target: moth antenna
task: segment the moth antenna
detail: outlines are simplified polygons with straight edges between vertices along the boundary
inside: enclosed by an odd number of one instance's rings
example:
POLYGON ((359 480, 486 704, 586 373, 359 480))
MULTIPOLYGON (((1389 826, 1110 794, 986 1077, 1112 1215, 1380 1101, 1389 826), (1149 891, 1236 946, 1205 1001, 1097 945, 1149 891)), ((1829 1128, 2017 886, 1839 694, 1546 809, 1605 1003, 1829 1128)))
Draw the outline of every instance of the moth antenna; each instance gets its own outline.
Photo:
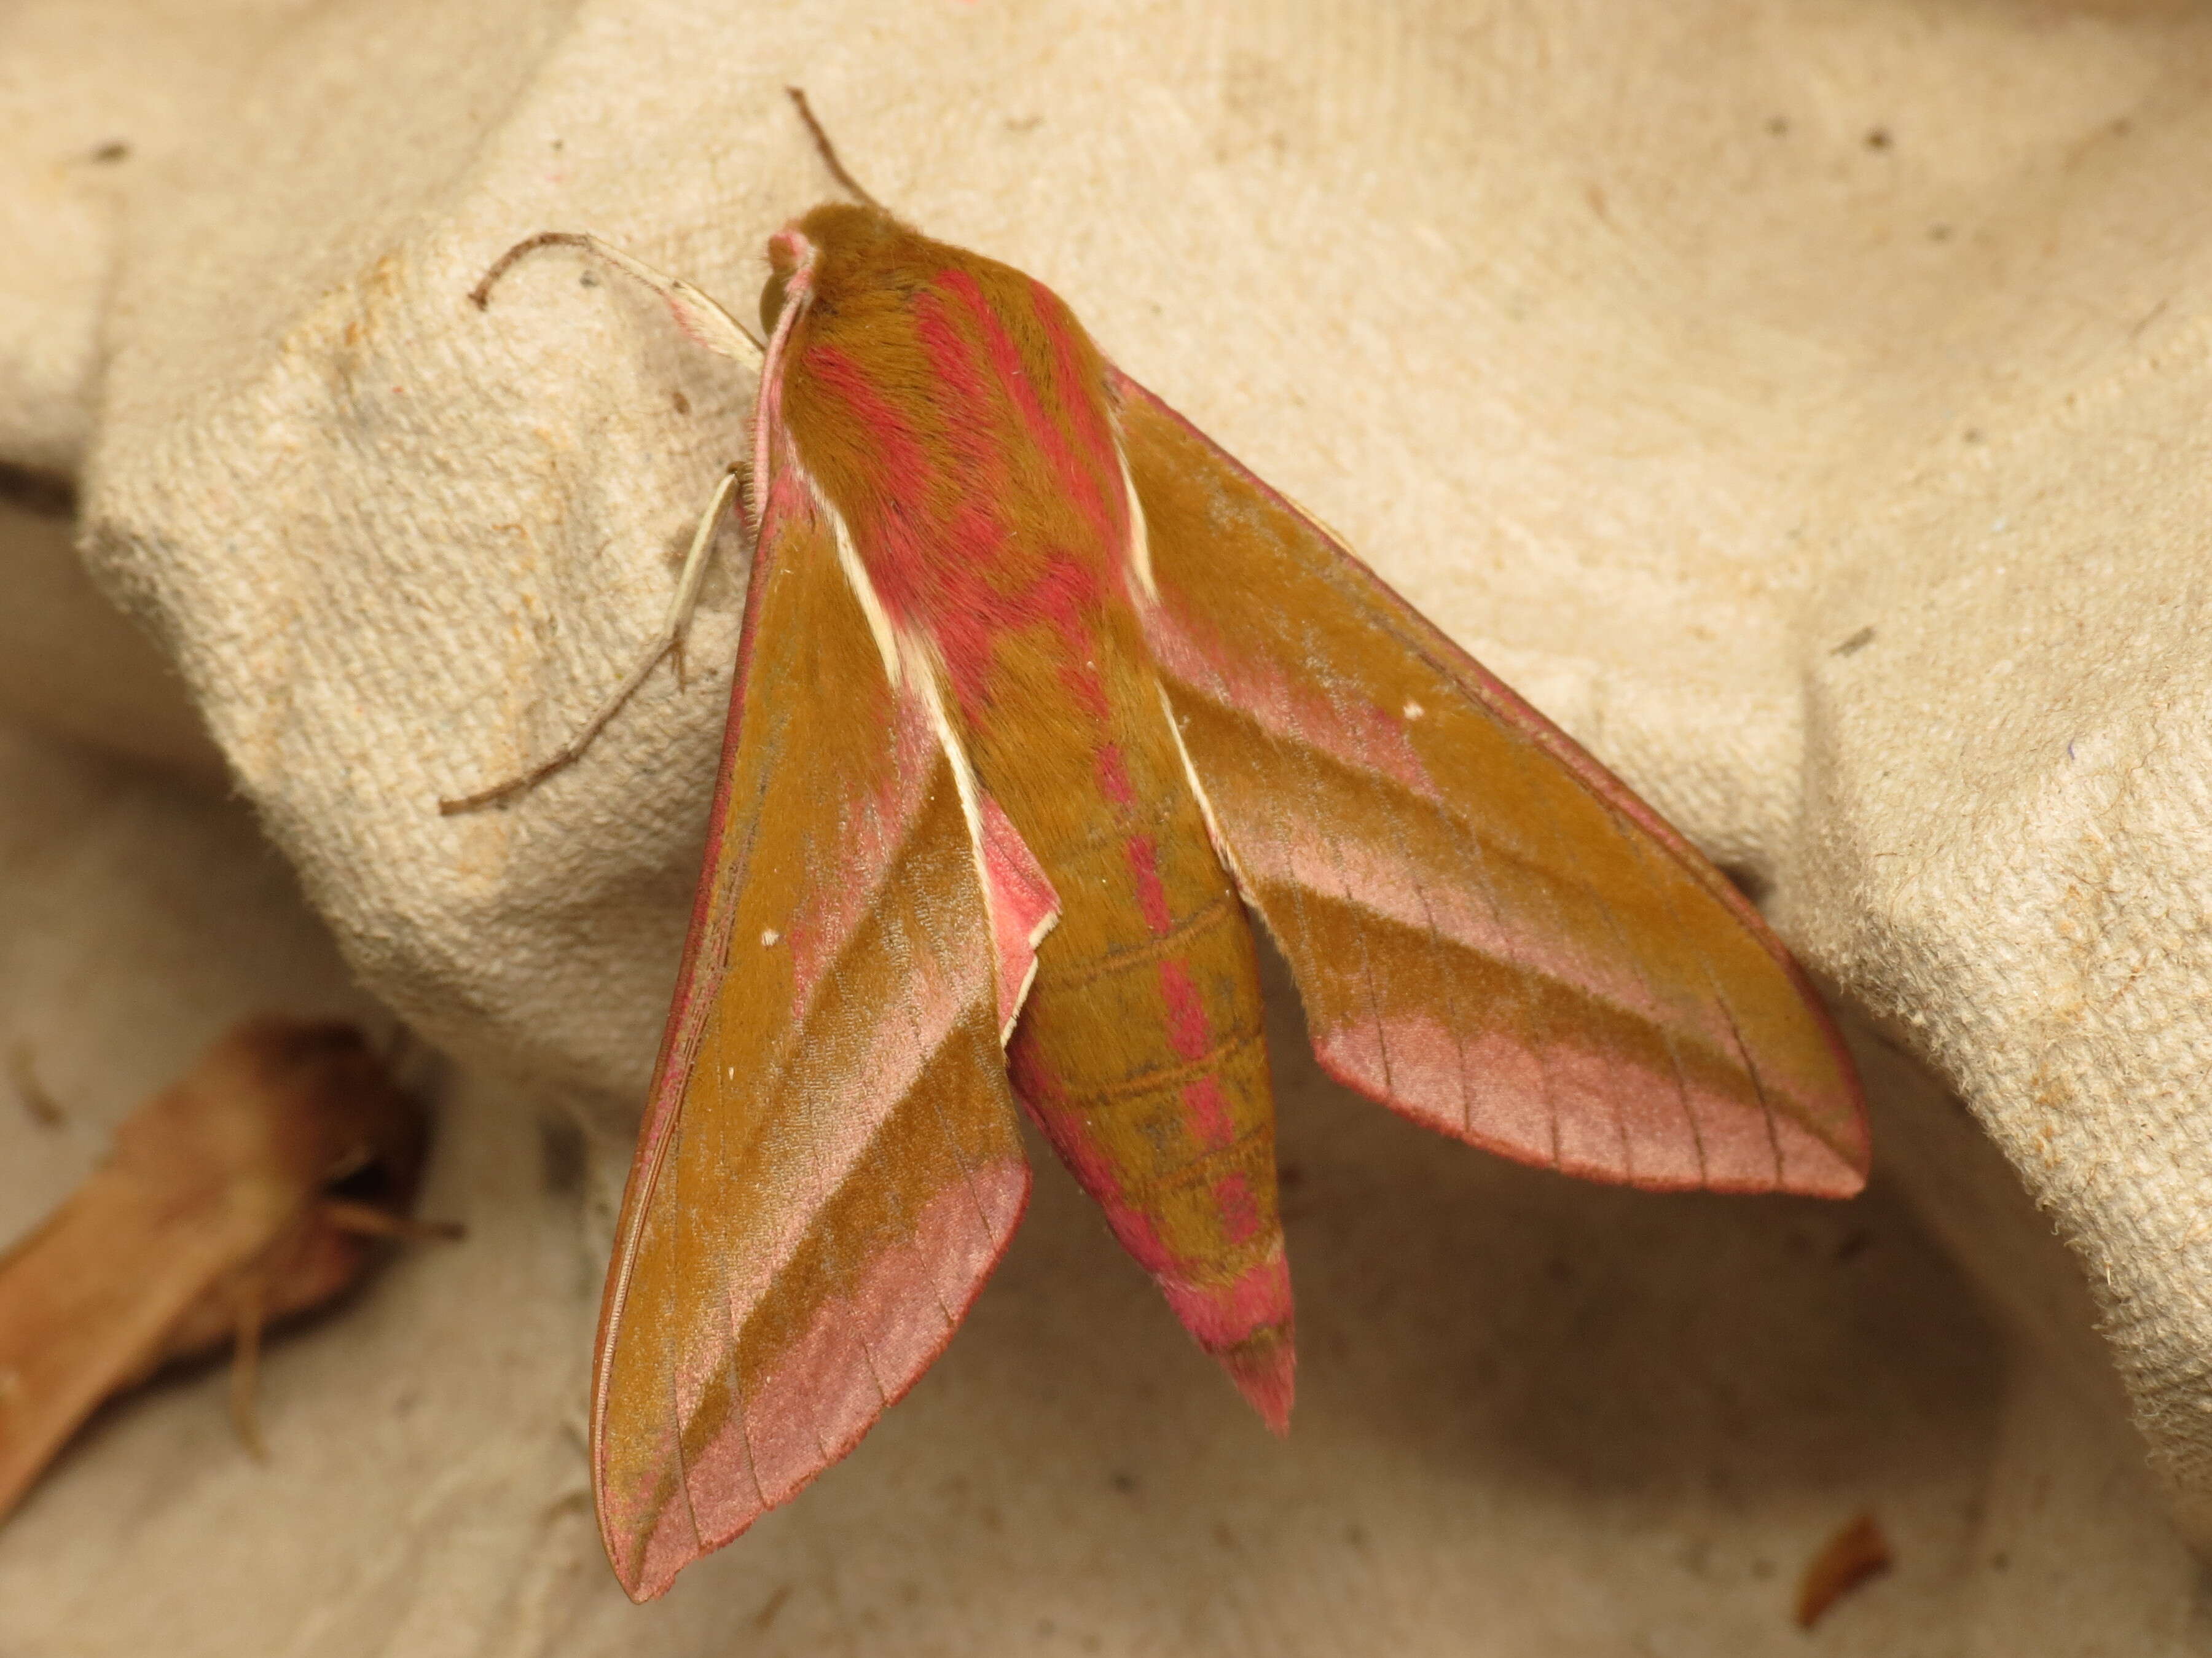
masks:
POLYGON ((718 355, 758 366, 764 361, 765 345, 744 324, 694 284, 661 272, 590 233, 544 231, 522 240, 499 256, 469 294, 469 300, 478 310, 487 310, 492 288, 517 262, 540 247, 574 246, 651 289, 662 300, 682 332, 695 343, 718 355))
POLYGON ((838 184, 862 203, 884 212, 889 210, 851 174, 842 161, 823 125, 812 112, 803 89, 789 85, 785 88, 807 129, 825 166, 838 184))
POLYGON ((663 658, 679 649, 702 584, 714 532, 747 471, 742 462, 727 466, 698 523, 668 611, 657 635, 629 672, 572 738, 556 753, 531 769, 494 786, 462 797, 441 799, 438 804, 441 817, 466 814, 526 791, 575 761, 626 703, 663 658))

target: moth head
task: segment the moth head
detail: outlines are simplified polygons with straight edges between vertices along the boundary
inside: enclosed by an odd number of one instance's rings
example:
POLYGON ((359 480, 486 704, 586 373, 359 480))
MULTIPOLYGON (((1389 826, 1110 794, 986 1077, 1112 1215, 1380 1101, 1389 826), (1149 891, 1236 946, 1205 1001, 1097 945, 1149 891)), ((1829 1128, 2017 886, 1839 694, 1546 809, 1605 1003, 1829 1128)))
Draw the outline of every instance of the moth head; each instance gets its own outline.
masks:
POLYGON ((826 269, 854 276, 893 264, 918 241, 916 234, 879 207, 832 202, 818 206, 772 236, 768 246, 770 274, 761 295, 761 319, 768 336, 773 337, 793 282, 801 273, 826 269))
POLYGON ((769 244, 769 276, 762 292, 759 307, 764 337, 773 338, 784 307, 790 282, 804 264, 810 264, 812 247, 798 225, 793 225, 772 236, 769 244))

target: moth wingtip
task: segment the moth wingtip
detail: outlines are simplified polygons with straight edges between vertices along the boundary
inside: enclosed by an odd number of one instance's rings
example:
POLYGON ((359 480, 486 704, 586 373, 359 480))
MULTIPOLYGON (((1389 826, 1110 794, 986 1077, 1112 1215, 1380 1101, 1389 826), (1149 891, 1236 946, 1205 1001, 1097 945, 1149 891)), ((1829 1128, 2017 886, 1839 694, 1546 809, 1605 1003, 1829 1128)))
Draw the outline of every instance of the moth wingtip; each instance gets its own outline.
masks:
POLYGON ((702 1557, 703 1551, 695 1551, 678 1558, 648 1547, 625 1548, 603 1533, 609 1563, 623 1590, 632 1603, 641 1605, 659 1599, 668 1592, 684 1568, 702 1557))
MULTIPOLYGON (((712 1550, 695 1523, 686 1523, 689 1506, 680 1505, 673 1513, 663 1504, 649 1503, 641 1508, 619 1500, 616 1495, 627 1484, 617 1472, 611 1479, 603 1450, 595 1447, 592 1455, 593 1504, 605 1558, 626 1596, 634 1604, 643 1604, 665 1594, 683 1570, 712 1550)), ((595 1422, 593 1434, 596 1442, 600 1430, 595 1422)))
POLYGON ((1871 1145, 1863 1117, 1832 1139, 1803 1124, 1780 1118, 1775 1124, 1778 1165, 1777 1185, 1780 1190, 1797 1195, 1845 1199, 1857 1196, 1866 1186, 1871 1169, 1871 1145))

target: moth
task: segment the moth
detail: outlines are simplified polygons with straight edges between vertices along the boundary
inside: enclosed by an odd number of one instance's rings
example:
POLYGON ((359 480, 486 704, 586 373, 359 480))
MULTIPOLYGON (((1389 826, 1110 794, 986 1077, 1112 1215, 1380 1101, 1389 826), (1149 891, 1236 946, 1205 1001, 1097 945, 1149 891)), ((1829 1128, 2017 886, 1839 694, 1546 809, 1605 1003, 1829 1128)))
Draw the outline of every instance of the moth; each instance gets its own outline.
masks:
POLYGON ((347 1023, 265 1017, 242 1023, 211 1048, 188 1074, 136 1111, 117 1131, 111 1156, 57 1211, 0 1258, 0 1517, 5 1517, 98 1405, 167 1364, 236 1345, 231 1405, 240 1438, 258 1453, 252 1398, 264 1325, 327 1303, 355 1283, 369 1265, 374 1238, 455 1235, 457 1230, 412 1222, 405 1213, 422 1162, 427 1126, 420 1106, 395 1086, 358 1029, 347 1023))
POLYGON ((770 238, 759 338, 705 295, 586 234, 547 232, 508 251, 474 296, 535 247, 574 245, 651 287, 694 342, 761 367, 750 459, 717 489, 660 640, 574 742, 532 774, 445 808, 497 800, 571 760, 679 636, 714 521, 745 473, 756 547, 704 867, 605 1288, 590 1417, 594 1483, 608 1555, 633 1598, 649 1598, 848 1452, 946 1345, 1018 1224, 1031 1179, 1016 1126, 1026 1111, 1194 1338, 1278 1432, 1292 1408, 1293 1309, 1277 1199, 1270 1081, 1250 918, 1265 922, 1297 983, 1321 1065, 1346 1085, 1458 1140, 1570 1174, 1650 1188, 1850 1194, 1863 1184, 1869 1145, 1853 1066, 1807 980, 1749 902, 1659 815, 1389 589, 1327 531, 1107 359, 1060 299, 1035 278, 902 224, 846 174, 800 101, 826 161, 858 201, 820 205, 770 238))

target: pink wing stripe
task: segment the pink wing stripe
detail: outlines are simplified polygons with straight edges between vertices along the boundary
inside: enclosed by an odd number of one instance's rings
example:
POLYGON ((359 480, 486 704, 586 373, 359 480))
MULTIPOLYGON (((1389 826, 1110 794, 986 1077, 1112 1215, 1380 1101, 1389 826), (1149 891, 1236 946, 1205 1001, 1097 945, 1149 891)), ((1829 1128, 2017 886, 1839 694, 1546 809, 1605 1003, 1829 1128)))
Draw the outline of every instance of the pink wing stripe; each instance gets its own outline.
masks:
MULTIPOLYGON (((957 385, 978 384, 1013 400, 1029 436, 1053 465, 1066 501, 1076 507, 1101 540, 1109 544, 1120 541, 1119 501, 1105 495, 1097 463, 1112 452, 1110 438, 1089 418, 1093 410, 1086 399, 1071 399, 1068 413, 1079 428, 1074 447, 1044 408, 1017 342, 974 276, 966 270, 950 270, 939 278, 939 287, 955 296, 982 337, 986 361, 978 364, 970 357, 956 365, 940 362, 957 385)), ((1038 326, 1054 343, 1060 386, 1079 386, 1083 378, 1074 365, 1071 319, 1049 291, 1031 282, 1032 310, 1038 326)))
MULTIPOLYGON (((1412 930, 1431 932, 1495 960, 1516 962, 1592 996, 1641 1012, 1654 1012, 1645 982, 1631 963, 1594 957, 1556 928, 1535 924, 1549 919, 1498 914, 1459 885, 1423 881, 1415 869, 1381 848, 1350 839, 1325 839, 1304 823, 1285 823, 1275 834, 1243 834, 1233 850, 1244 875, 1255 884, 1279 883, 1338 897, 1412 930)), ((1567 894, 1559 891, 1553 902, 1566 902, 1567 894)))
MULTIPOLYGON (((913 961, 903 1018, 885 1017, 834 1054, 814 1056, 800 1048, 787 1072, 785 1085, 793 1095, 820 1101, 810 1127, 813 1144, 805 1162, 792 1169, 791 1188, 777 1194, 781 1213, 790 1218, 773 1245, 746 1259, 742 1273, 732 1262, 726 1282, 726 1327, 739 1330, 806 1242, 810 1222, 857 1170, 890 1115, 910 1096, 918 1079, 966 1011, 985 992, 985 961, 949 962, 922 955, 913 961)), ((712 1345, 700 1354, 706 1368, 678 1378, 678 1420, 689 1420, 720 1374, 720 1350, 712 1345)), ((732 1075, 723 1080, 733 1089, 751 1085, 757 1080, 732 1075)), ((976 1205, 965 1205, 972 1222, 976 1205)))
POLYGON ((980 801, 981 865, 997 965, 998 1026, 1002 1044, 1010 1032, 1036 971, 1036 947, 1057 920, 1060 908, 1058 895, 1031 852, 995 799, 985 794, 980 801))
MULTIPOLYGON (((1413 865, 1376 846, 1349 839, 1323 839, 1302 823, 1290 819, 1266 829, 1249 825, 1236 840, 1232 859, 1245 878, 1257 884, 1279 884, 1336 896, 1413 931, 1430 932, 1495 960, 1514 962, 1599 1000, 1631 1011, 1659 1025, 1683 1017, 1698 1024, 1717 1052, 1731 1052, 1735 1040, 1714 1005, 1660 1006, 1632 952, 1592 952, 1552 914, 1528 914, 1504 908, 1510 890, 1499 884, 1424 881, 1413 865)), ((1449 808, 1405 735, 1403 720, 1370 703, 1334 702, 1291 692, 1279 670, 1206 650, 1164 606, 1152 606, 1145 617, 1148 635, 1170 672, 1252 717, 1269 735, 1328 754, 1347 766, 1390 778, 1449 813, 1449 808)), ((1572 913, 1588 902, 1573 888, 1547 881, 1534 864, 1522 867, 1522 886, 1559 913, 1572 913)), ((1696 1146, 1678 1093, 1665 1130, 1693 1158, 1696 1146)), ((1539 1073, 1529 1078, 1540 1099, 1550 1087, 1539 1073)), ((1488 847, 1477 857, 1497 858, 1501 850, 1488 847)), ((1449 1097, 1463 1097, 1467 1090, 1455 1085, 1449 1097)))
POLYGON ((942 1350, 997 1260, 1001 1243, 1018 1220, 1029 1188, 1027 1163, 1013 1157, 971 1169, 968 1188, 941 1191, 919 1213, 910 1242, 872 1255, 848 1297, 823 1303, 781 1365, 686 1469, 687 1505, 666 1503, 646 1546, 641 1576, 647 1584, 663 1583, 701 1553, 721 1546, 852 1449, 884 1409, 903 1395, 942 1350), (935 1298, 943 1310, 942 1322, 917 1321, 910 1310, 935 1298), (988 1233, 974 1224, 979 1206, 988 1220, 988 1233))
POLYGON ((1157 661, 1166 673, 1248 714, 1271 734, 1313 747, 1391 780, 1440 805, 1448 805, 1411 742, 1401 714, 1363 700, 1339 701, 1304 688, 1273 662, 1236 655, 1221 642, 1204 641, 1162 604, 1146 605, 1143 623, 1157 661))
MULTIPOLYGON (((852 940, 854 932, 880 908, 880 896, 898 865, 894 853, 911 831, 925 802, 940 740, 921 699, 909 691, 898 698, 891 757, 877 798, 846 803, 847 821, 836 825, 835 864, 809 891, 809 902, 790 917, 783 930, 784 941, 793 953, 793 1016, 794 1029, 800 1027, 828 972, 852 940)), ((738 938, 731 943, 733 951, 748 948, 753 941, 738 938)), ((760 945, 773 948, 777 941, 763 938, 760 945)))

